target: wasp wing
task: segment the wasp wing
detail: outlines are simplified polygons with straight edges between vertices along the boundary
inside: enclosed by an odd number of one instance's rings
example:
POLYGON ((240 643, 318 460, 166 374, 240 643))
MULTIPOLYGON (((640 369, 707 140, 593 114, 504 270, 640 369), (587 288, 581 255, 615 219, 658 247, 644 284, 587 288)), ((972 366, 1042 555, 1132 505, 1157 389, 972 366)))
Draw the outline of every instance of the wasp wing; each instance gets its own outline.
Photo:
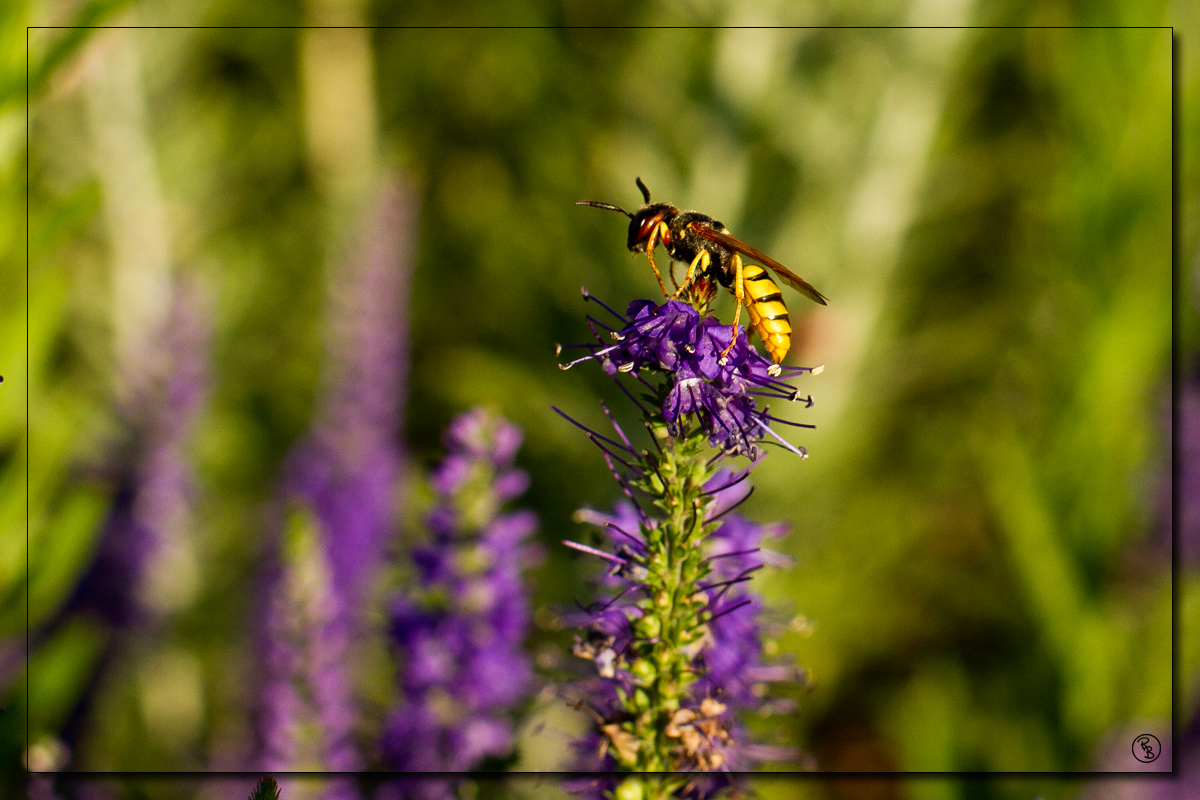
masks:
POLYGON ((827 299, 809 283, 760 251, 726 232, 720 231, 706 225, 693 225, 693 229, 698 235, 716 242, 734 251, 753 259, 771 269, 787 284, 810 299, 822 305, 827 305, 827 299))

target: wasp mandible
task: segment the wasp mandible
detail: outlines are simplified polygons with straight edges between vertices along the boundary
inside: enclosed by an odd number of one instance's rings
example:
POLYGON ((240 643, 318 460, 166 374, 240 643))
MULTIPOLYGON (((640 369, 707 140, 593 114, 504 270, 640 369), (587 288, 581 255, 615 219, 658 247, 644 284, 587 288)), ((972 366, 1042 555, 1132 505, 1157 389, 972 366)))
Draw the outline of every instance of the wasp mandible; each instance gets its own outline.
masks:
POLYGON ((676 300, 689 291, 707 304, 715 293, 714 281, 732 291, 737 302, 731 342, 721 355, 722 364, 736 342, 741 309, 745 304, 753 327, 776 364, 781 363, 790 348, 791 327, 780 289, 764 266, 793 288, 819 304, 826 305, 828 300, 810 284, 761 252, 731 235, 722 223, 709 216, 693 211, 681 211, 670 203, 651 203, 649 190, 639 177, 635 181, 646 202, 635 214, 615 205, 596 201, 577 201, 576 205, 596 207, 620 212, 631 219, 626 247, 633 253, 645 252, 664 296, 676 300), (654 248, 663 244, 671 260, 689 263, 686 276, 673 295, 668 292, 654 259, 654 248), (743 263, 742 255, 759 263, 743 263))

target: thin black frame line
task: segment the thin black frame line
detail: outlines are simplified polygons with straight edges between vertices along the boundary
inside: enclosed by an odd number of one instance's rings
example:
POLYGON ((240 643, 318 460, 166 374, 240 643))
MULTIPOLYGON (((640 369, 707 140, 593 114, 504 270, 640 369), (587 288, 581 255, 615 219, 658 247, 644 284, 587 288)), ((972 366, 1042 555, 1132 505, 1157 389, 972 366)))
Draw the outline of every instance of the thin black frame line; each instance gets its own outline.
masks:
MULTIPOLYGON (((1178 625, 1181 617, 1175 613, 1178 600, 1178 508, 1180 501, 1176 487, 1180 457, 1177 443, 1178 419, 1177 398, 1181 380, 1176 367, 1182 354, 1178 344, 1175 293, 1180 276, 1176 268, 1180 252, 1178 208, 1180 158, 1177 145, 1181 122, 1179 100, 1181 59, 1174 25, 709 25, 616 25, 594 26, 558 25, 89 25, 25 25, 25 753, 28 758, 31 731, 30 680, 30 526, 29 522, 30 406, 29 308, 30 294, 30 200, 30 30, 510 30, 1171 30, 1171 262, 1172 280, 1171 324, 1171 705, 1171 770, 1156 771, 1058 771, 1054 772, 940 771, 835 772, 807 771, 727 772, 736 775, 870 778, 918 776, 1019 777, 1065 776, 1088 780, 1108 776, 1175 776, 1175 744, 1180 738, 1180 718, 1175 712, 1180 699, 1176 675, 1178 625)), ((192 771, 140 772, 33 772, 23 763, 24 774, 65 777, 170 777, 191 776, 213 778, 264 775, 264 772, 200 772, 192 771)), ((386 778, 384 772, 275 772, 290 777, 366 776, 381 781, 403 778, 386 778)), ((499 776, 582 775, 578 772, 504 772, 499 776)), ((409 772, 405 775, 446 775, 442 772, 409 772)), ((452 771, 450 775, 492 775, 452 771)), ((614 775, 607 771, 595 775, 614 775)))
POLYGON ((30 662, 31 656, 30 576, 30 471, 31 449, 30 404, 30 180, 30 28, 26 29, 26 81, 25 114, 26 118, 25 223, 26 266, 25 273, 25 474, 25 590, 26 610, 25 693, 25 757, 22 766, 28 772, 28 755, 31 745, 31 698, 30 694, 31 676, 30 662))
POLYGON ((26 29, 50 30, 77 29, 180 30, 303 30, 307 29, 372 30, 734 30, 971 30, 1170 30, 1174 31, 1174 25, 1101 25, 1079 26, 1061 25, 1031 26, 980 25, 937 26, 933 25, 855 25, 838 26, 818 25, 739 26, 727 25, 667 25, 657 26, 635 25, 576 26, 572 25, 474 25, 453 26, 445 25, 365 25, 343 26, 321 25, 163 25, 159 26, 137 25, 38 25, 26 29))
POLYGON ((1177 678, 1177 666, 1180 655, 1177 645, 1181 616, 1178 612, 1180 579, 1179 570, 1179 521, 1181 517, 1181 503, 1178 480, 1182 467, 1180 448, 1181 421, 1179 407, 1183 378, 1180 320, 1177 307, 1184 295, 1182 284, 1180 226, 1181 161, 1178 149, 1181 127, 1180 101, 1182 60, 1179 41, 1172 27, 1171 54, 1172 69, 1171 82, 1171 105, 1172 109, 1171 132, 1171 204, 1172 210, 1171 233, 1172 292, 1171 315, 1172 339, 1171 370, 1172 402, 1171 407, 1171 577, 1171 596, 1172 774, 1175 770, 1174 743, 1181 741, 1182 695, 1177 678))
POLYGON ((159 780, 176 780, 184 776, 202 780, 235 780, 267 775, 278 778, 319 780, 357 777, 372 785, 396 781, 443 778, 447 776, 502 782, 511 778, 534 779, 541 777, 592 777, 614 778, 624 775, 688 775, 720 779, 724 775, 750 776, 755 779, 769 779, 776 776, 820 780, 832 777, 871 780, 886 778, 959 776, 977 778, 1004 777, 1031 778, 1071 778, 1086 782, 1096 778, 1104 779, 1125 780, 1132 776, 1150 779, 1172 780, 1175 772, 1166 770, 1085 772, 946 772, 924 771, 880 771, 876 772, 812 771, 795 770, 766 772, 737 770, 705 773, 569 771, 559 770, 535 772, 523 771, 497 772, 466 771, 461 772, 349 772, 281 771, 246 771, 211 772, 191 771, 117 772, 98 772, 94 771, 36 772, 30 774, 60 779, 86 781, 108 778, 159 780))

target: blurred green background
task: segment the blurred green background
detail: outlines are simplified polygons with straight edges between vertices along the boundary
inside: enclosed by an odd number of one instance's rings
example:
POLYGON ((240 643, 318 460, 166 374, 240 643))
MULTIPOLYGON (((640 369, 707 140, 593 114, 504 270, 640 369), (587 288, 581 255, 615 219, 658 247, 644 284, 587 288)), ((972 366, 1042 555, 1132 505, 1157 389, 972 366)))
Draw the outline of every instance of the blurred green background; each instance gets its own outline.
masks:
MULTIPOLYGON (((0 552, 0 763, 11 772, 28 756, 65 770, 209 770, 246 740, 254 578, 282 459, 314 423, 336 262, 369 190, 383 174, 401 175, 420 200, 410 312, 411 367, 404 424, 412 486, 440 453, 439 433, 454 414, 484 402, 526 428, 523 456, 549 557, 534 575, 536 607, 549 610, 588 594, 589 567, 554 543, 581 535, 570 512, 618 496, 595 449, 549 410, 551 403, 599 426, 598 397, 625 408, 599 369, 557 370, 554 344, 587 340, 579 286, 617 306, 657 292, 645 259, 628 257, 623 217, 571 204, 588 198, 636 207, 638 175, 657 199, 704 211, 805 277, 832 300, 826 309, 786 294, 797 330, 789 363, 827 367, 801 383, 816 405, 787 416, 819 427, 789 437, 810 450, 803 463, 776 452, 758 471, 748 515, 793 524, 783 546, 798 562, 758 584, 771 601, 810 622, 777 643, 813 673, 795 716, 752 721, 762 738, 800 745, 827 771, 1070 771, 1133 769, 1126 744, 1136 732, 1171 733, 1172 624, 1194 627, 1200 614, 1200 576, 1193 558, 1172 588, 1170 539, 1172 296, 1180 385, 1197 382, 1196 173, 1196 67, 1179 64, 1178 291, 1172 293, 1172 32, 1157 26, 1190 21, 1165 3, 1075 2, 748 3, 695 0, 655 3, 473 2, 453 14, 441 4, 154 2, 82 2, 7 3, 1 13, 0 166, 4 171, 0 344, 0 508, 6 545, 0 552), (212 314, 207 396, 187 447, 196 482, 178 594, 150 636, 66 612, 119 488, 131 386, 152 369, 139 355, 178 280, 199 286, 212 314), (561 26, 550 29, 309 30, 220 26, 470 24, 561 26), (39 27, 29 32, 29 149, 24 140, 24 26, 143 25, 118 31, 39 27), (29 317, 25 310, 24 176, 28 164, 29 317), (34 642, 25 707, 26 612, 34 642), (30 573, 23 560, 27 491, 30 573), (36 754, 25 753, 27 711, 36 754)), ((765 797, 1064 797, 1076 784, 835 783, 763 781, 765 797)), ((1200 646, 1177 641, 1181 727, 1197 708, 1200 646)), ((542 624, 530 643, 551 675, 567 634, 542 624)), ((529 734, 524 765, 552 769, 563 748, 529 734)), ((157 782, 131 789, 132 796, 173 797, 186 790, 157 782)), ((537 711, 555 725, 579 727, 547 699, 537 711)))

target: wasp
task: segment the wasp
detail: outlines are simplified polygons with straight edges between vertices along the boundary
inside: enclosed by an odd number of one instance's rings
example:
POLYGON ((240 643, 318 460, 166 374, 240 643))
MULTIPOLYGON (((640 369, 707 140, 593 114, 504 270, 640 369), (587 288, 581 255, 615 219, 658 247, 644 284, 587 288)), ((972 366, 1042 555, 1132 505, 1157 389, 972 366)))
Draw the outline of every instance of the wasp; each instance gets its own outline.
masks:
POLYGON ((649 190, 638 177, 636 183, 646 202, 635 214, 615 205, 596 201, 579 201, 575 204, 617 211, 631 218, 626 246, 633 253, 646 253, 664 296, 675 299, 685 296, 698 298, 703 306, 712 300, 718 283, 733 292, 737 303, 731 341, 720 356, 722 365, 736 342, 742 305, 746 306, 753 328, 765 345, 775 364, 780 364, 789 350, 792 331, 780 288, 764 266, 769 268, 786 284, 822 306, 828 300, 810 284, 755 248, 733 236, 722 223, 709 216, 693 211, 681 211, 670 203, 651 203, 649 190), (673 263, 678 260, 689 264, 684 280, 673 294, 668 292, 654 258, 654 250, 661 243, 670 257, 672 283, 674 279, 673 263), (744 263, 743 256, 758 263, 744 263))

